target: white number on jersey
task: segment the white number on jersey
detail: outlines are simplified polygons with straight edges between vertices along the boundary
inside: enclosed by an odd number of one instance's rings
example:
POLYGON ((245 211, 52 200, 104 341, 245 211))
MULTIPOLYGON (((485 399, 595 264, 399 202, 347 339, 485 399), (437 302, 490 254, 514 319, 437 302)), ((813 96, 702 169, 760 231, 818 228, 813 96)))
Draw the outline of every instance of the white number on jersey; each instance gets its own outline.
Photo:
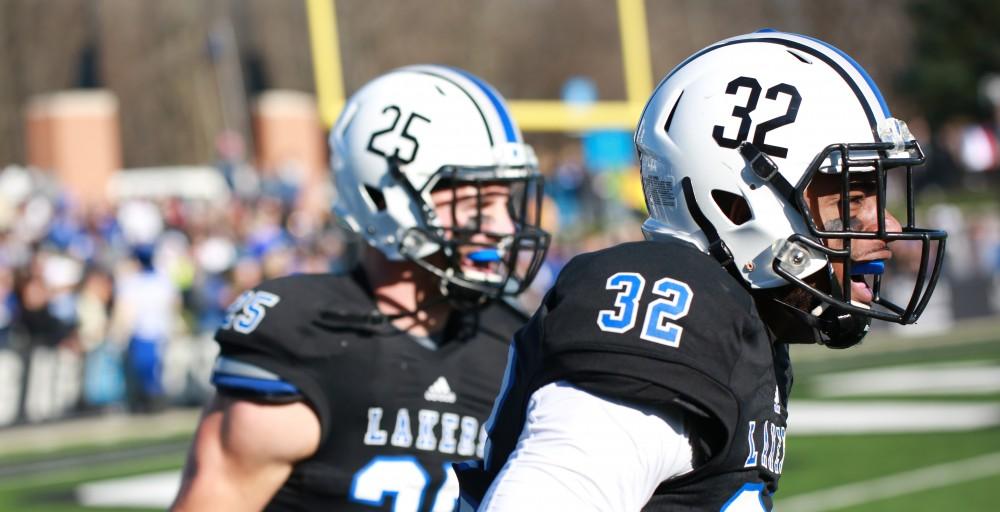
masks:
POLYGON ((749 483, 743 485, 723 506, 719 512, 766 512, 767 509, 763 501, 762 494, 764 491, 764 483, 749 483))
POLYGON ((275 306, 280 301, 280 297, 269 292, 249 290, 242 294, 228 307, 226 316, 222 325, 222 329, 232 329, 243 334, 249 334, 257 328, 266 314, 266 308, 275 306))
MULTIPOLYGON (((350 491, 350 499, 356 502, 379 507, 383 506, 386 496, 394 496, 392 512, 415 512, 420 509, 430 478, 427 472, 413 456, 378 456, 355 474, 350 491)), ((454 510, 459 496, 459 487, 457 477, 449 463, 444 463, 446 479, 435 495, 431 512, 448 512, 454 510)))

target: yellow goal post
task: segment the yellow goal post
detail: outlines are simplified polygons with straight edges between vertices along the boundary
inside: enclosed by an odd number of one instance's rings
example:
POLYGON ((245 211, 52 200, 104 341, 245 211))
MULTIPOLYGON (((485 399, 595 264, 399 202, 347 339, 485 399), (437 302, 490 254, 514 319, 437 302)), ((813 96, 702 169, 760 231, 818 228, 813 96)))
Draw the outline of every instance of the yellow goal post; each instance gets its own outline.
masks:
MULTIPOLYGON (((651 65, 644 0, 616 0, 621 43, 626 99, 622 101, 598 101, 583 108, 572 106, 558 100, 509 100, 510 112, 524 131, 572 132, 598 128, 634 129, 652 87, 651 65)), ((341 55, 339 44, 335 0, 305 0, 306 4, 316 90, 321 119, 325 127, 331 127, 345 102, 341 55)))

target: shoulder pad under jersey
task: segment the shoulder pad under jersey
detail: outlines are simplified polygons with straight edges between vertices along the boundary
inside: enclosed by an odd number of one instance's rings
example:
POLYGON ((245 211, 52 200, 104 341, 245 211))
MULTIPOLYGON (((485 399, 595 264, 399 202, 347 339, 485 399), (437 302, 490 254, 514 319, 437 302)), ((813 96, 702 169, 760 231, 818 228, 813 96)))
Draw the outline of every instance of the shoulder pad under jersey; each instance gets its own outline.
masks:
POLYGON ((215 335, 224 355, 249 352, 282 360, 295 361, 305 358, 325 357, 338 350, 327 331, 320 326, 323 316, 330 311, 369 311, 374 307, 364 289, 350 277, 331 274, 302 274, 270 280, 242 293, 228 309, 225 320, 215 335))
POLYGON ((691 245, 681 242, 646 241, 625 244, 573 258, 564 268, 543 303, 544 316, 518 335, 537 337, 544 342, 545 382, 566 378, 593 391, 613 390, 616 397, 638 399, 634 394, 646 388, 667 389, 671 393, 654 392, 649 401, 677 398, 700 401, 699 408, 718 416, 731 416, 735 406, 732 394, 734 369, 746 366, 747 357, 770 357, 770 344, 749 292, 714 260, 691 245))

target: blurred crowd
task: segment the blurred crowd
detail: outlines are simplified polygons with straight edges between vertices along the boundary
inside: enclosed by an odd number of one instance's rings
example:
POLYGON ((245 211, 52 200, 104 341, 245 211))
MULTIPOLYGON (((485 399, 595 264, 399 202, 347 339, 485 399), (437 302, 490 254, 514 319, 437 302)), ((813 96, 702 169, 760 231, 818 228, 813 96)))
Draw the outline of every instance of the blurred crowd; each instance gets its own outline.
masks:
MULTIPOLYGON (((21 382, 20 409, 0 407, 0 426, 89 410, 113 408, 141 411, 156 410, 178 398, 163 388, 162 354, 167 347, 188 339, 187 351, 215 348, 210 339, 236 295, 264 279, 295 273, 325 272, 350 265, 351 244, 337 228, 328 210, 303 207, 297 173, 260 173, 238 160, 222 159, 209 170, 226 183, 226 194, 215 198, 152 195, 132 197, 97 206, 81 206, 45 173, 12 166, 0 172, 0 376, 21 382), (47 413, 31 414, 31 385, 63 375, 81 382, 47 413), (46 356, 56 362, 45 378, 33 376, 46 356)), ((993 164, 972 168, 967 154, 977 154, 958 133, 966 131, 982 138, 979 125, 968 125, 928 145, 929 166, 917 172, 917 191, 936 199, 934 208, 920 211, 920 223, 945 227, 950 234, 946 272, 926 322, 932 326, 947 326, 957 318, 995 314, 1000 307, 1000 210, 995 200, 966 205, 939 200, 996 188, 1000 165, 993 131, 993 164)), ((642 195, 635 165, 599 170, 589 166, 579 138, 565 137, 538 146, 542 170, 547 175, 545 227, 554 234, 553 246, 535 283, 521 299, 529 310, 537 304, 565 262, 573 255, 641 237, 642 195)))
POLYGON ((130 410, 155 410, 165 403, 157 362, 170 340, 213 332, 222 321, 228 306, 240 292, 265 279, 300 272, 325 272, 340 260, 344 243, 325 212, 308 211, 297 203, 299 184, 278 173, 263 178, 245 166, 223 161, 215 169, 226 182, 228 193, 216 198, 162 197, 154 191, 102 205, 80 205, 44 173, 12 166, 0 172, 0 349, 26 355, 39 347, 80 354, 84 374, 83 397, 90 406, 127 403, 130 410))

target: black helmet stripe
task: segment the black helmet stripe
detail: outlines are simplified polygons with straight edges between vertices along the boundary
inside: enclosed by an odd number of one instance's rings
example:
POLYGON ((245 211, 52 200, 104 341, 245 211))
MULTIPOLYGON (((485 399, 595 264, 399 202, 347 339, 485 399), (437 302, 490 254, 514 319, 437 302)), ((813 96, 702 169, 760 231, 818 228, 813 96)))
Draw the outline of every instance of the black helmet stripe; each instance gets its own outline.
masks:
POLYGON ((442 79, 454 85, 467 96, 476 108, 479 113, 485 127, 490 146, 494 147, 494 141, 490 127, 485 115, 477 101, 474 98, 463 86, 450 78, 444 75, 432 72, 425 69, 414 70, 414 71, 442 79))

